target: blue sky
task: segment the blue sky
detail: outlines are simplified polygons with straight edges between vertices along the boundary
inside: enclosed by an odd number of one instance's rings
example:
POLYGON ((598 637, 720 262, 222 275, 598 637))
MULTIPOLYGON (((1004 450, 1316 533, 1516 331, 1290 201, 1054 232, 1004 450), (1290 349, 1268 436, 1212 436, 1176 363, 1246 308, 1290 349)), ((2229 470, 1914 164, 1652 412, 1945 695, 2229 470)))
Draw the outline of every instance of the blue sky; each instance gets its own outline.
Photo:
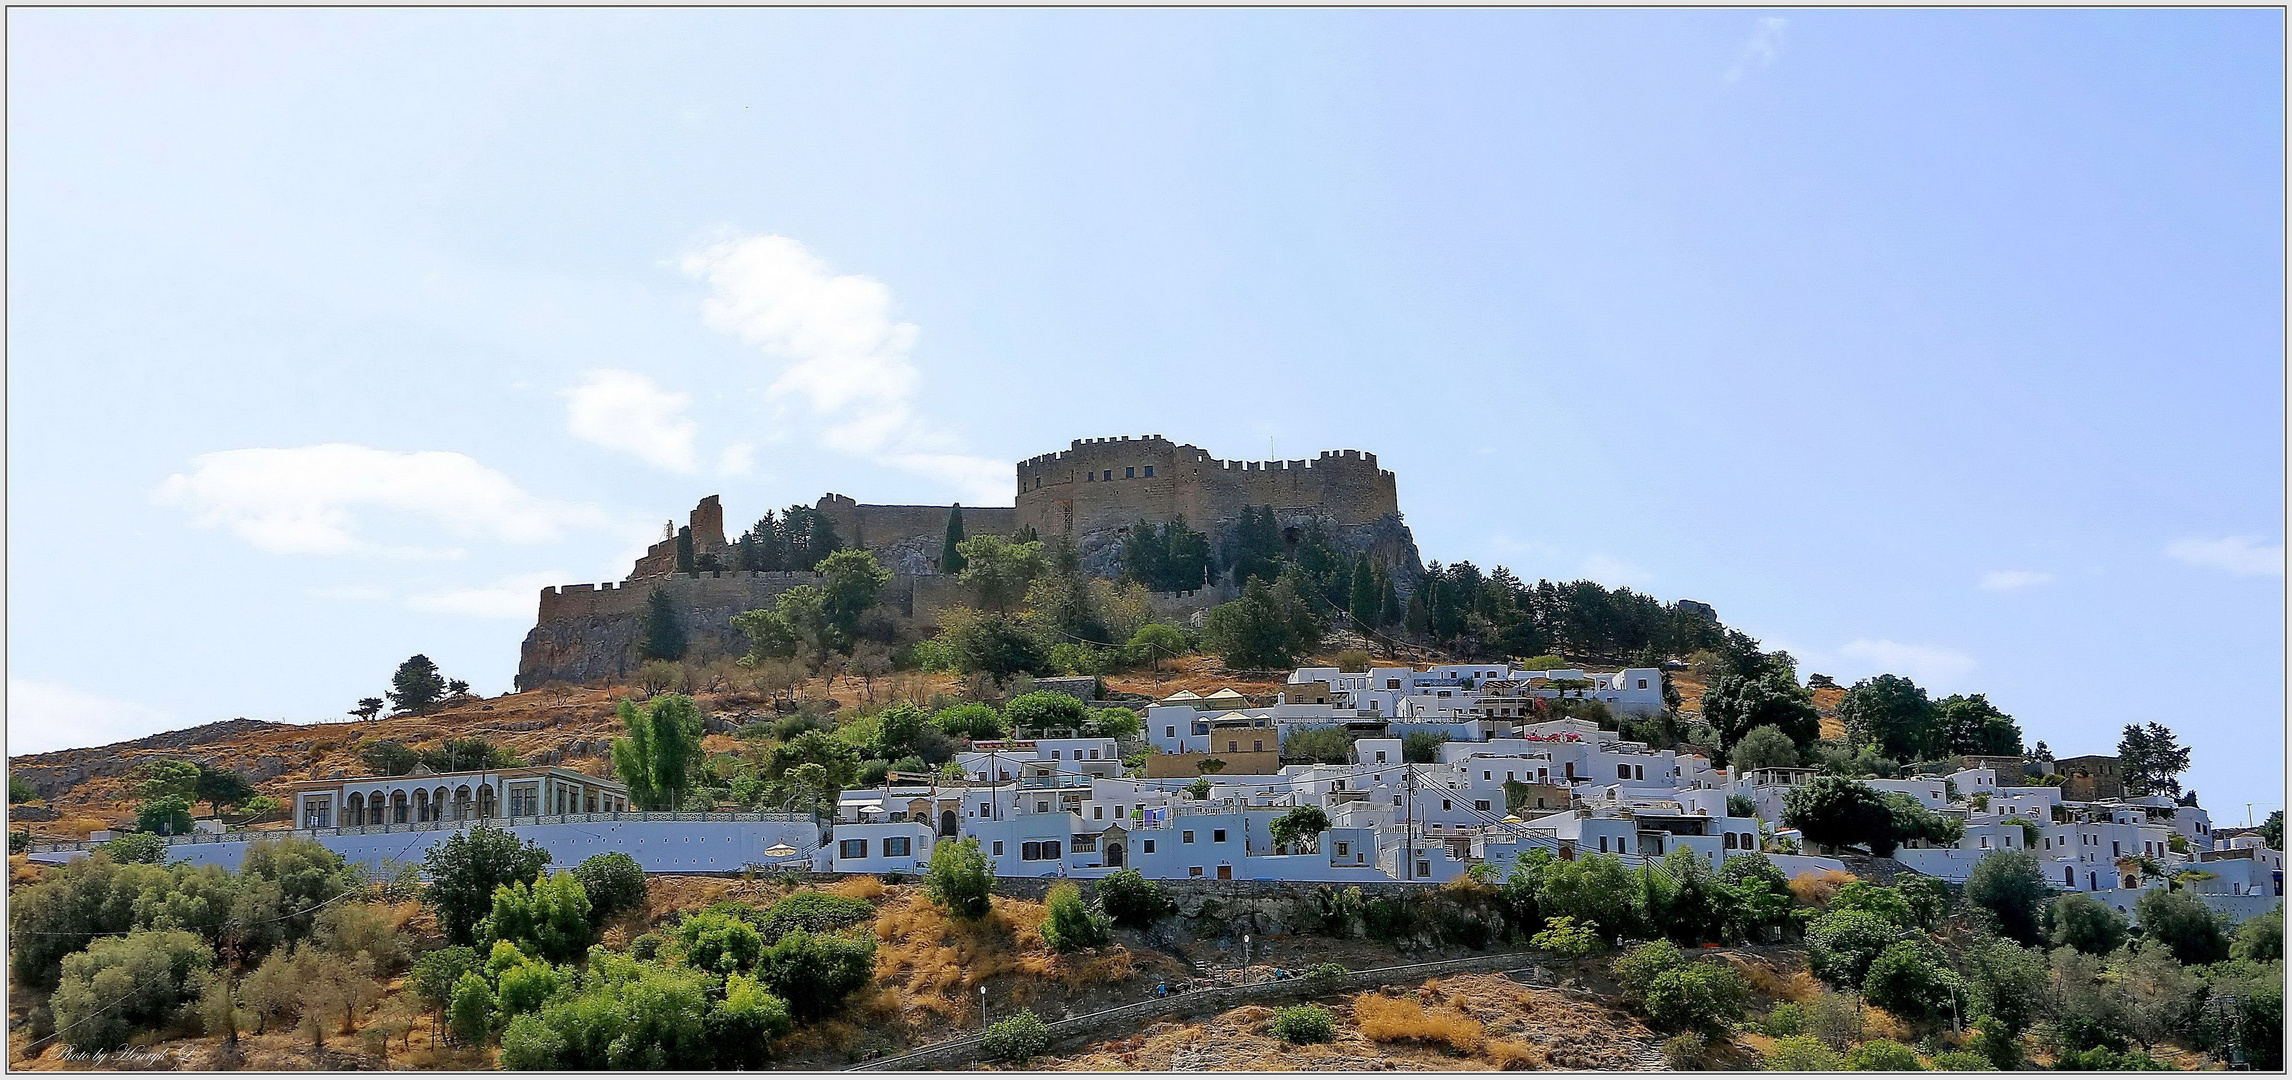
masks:
POLYGON ((2283 801, 2284 27, 2271 11, 13 11, 9 13, 9 668, 11 748, 30 752, 239 715, 306 721, 338 716, 416 650, 491 693, 507 688, 539 583, 616 579, 664 521, 719 491, 734 522, 832 490, 870 501, 1008 503, 1009 462, 1090 435, 1161 433, 1232 458, 1366 448, 1399 473, 1402 504, 1427 556, 1707 600, 1729 621, 1842 680, 1893 669, 1939 691, 1984 691, 2059 752, 2107 751, 2124 722, 2164 720, 2197 747, 2192 782, 2225 821, 2283 801))

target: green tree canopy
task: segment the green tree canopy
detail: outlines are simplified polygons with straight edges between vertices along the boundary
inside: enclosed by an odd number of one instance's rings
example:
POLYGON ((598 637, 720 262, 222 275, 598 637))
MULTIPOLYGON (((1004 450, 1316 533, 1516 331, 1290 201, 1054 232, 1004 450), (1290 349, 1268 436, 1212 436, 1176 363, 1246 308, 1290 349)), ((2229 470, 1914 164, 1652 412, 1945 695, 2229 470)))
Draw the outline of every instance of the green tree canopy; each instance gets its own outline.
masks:
POLYGON ((873 553, 862 549, 843 549, 826 556, 817 565, 816 570, 824 579, 822 586, 823 614, 837 636, 834 647, 839 650, 847 649, 856 632, 861 614, 878 602, 883 589, 892 579, 892 572, 881 566, 873 553))
POLYGON ((1030 583, 1047 569, 1040 541, 1014 541, 1000 536, 984 535, 966 540, 957 547, 966 564, 960 576, 961 583, 972 589, 981 607, 996 613, 1009 613, 1025 598, 1030 583))
POLYGON ((492 911, 495 891, 501 886, 530 882, 539 876, 551 858, 546 849, 490 825, 478 824, 463 832, 453 834, 429 849, 423 861, 431 882, 424 891, 424 901, 436 912, 439 928, 454 945, 477 945, 481 930, 492 911))
POLYGON ((2126 725, 2118 747, 2118 755, 2126 793, 2130 795, 2179 795, 2181 791, 2180 776, 2190 768, 2191 750, 2180 745, 2174 733, 2164 725, 2153 721, 2143 725, 2126 725))
POLYGON ((1199 589, 1206 583, 1212 563, 1209 540, 1205 535, 1188 527, 1181 515, 1157 526, 1141 519, 1123 540, 1121 557, 1124 577, 1152 591, 1173 592, 1199 589))
POLYGON ((1962 894, 1968 903, 1988 913, 2000 933, 2017 941, 2034 944, 2040 940, 2040 911, 2050 892, 2035 857, 2022 850, 1994 852, 1984 857, 1970 871, 1962 894))
POLYGON ((1999 710, 1987 700, 1985 695, 1977 693, 1969 696, 1954 694, 1940 700, 1937 705, 1941 750, 1953 754, 2016 755, 2023 751, 2023 735, 2015 719, 1999 710))
POLYGON ((1900 761, 1924 760, 1940 744, 1937 710, 1925 691, 1909 679, 1888 673, 1855 682, 1838 705, 1838 712, 1855 744, 1876 746, 1882 754, 1900 761))
POLYGON ((1800 761, 1797 744, 1777 726, 1766 725, 1751 730, 1738 742, 1729 754, 1730 763, 1743 770, 1797 766, 1800 761))
POLYGON ((617 776, 628 786, 632 803, 640 810, 652 811, 680 809, 691 786, 690 772, 700 763, 703 723, 697 703, 683 694, 664 694, 640 705, 626 698, 619 703, 617 713, 627 733, 613 742, 612 755, 617 776))
POLYGON ((966 562, 958 546, 966 539, 960 504, 956 503, 951 509, 947 523, 939 563, 939 572, 946 575, 957 575, 965 568, 966 562))
POLYGON ((1321 807, 1316 805, 1304 805, 1293 808, 1275 819, 1270 826, 1270 833, 1275 842, 1284 846, 1301 845, 1305 851, 1317 851, 1319 836, 1331 827, 1331 819, 1321 807))
POLYGON ((392 687, 388 695, 394 707, 402 713, 422 714, 445 695, 445 682, 436 664, 423 654, 416 654, 400 664, 392 678, 392 687))
POLYGON ((1869 846, 1875 854, 1890 854, 1895 845, 1894 810, 1878 790, 1857 782, 1826 774, 1791 790, 1786 797, 1782 823, 1799 831, 1810 842, 1833 846, 1861 844, 1869 846))
POLYGON ((649 591, 640 642, 641 654, 646 660, 682 660, 688 648, 687 636, 673 599, 665 587, 655 586, 649 591))
POLYGON ((1727 674, 1708 687, 1703 698, 1704 720, 1720 734, 1723 751, 1731 753, 1735 744, 1759 727, 1776 727, 1797 746, 1805 747, 1819 735, 1819 716, 1808 692, 1780 673, 1767 672, 1754 675, 1727 674))

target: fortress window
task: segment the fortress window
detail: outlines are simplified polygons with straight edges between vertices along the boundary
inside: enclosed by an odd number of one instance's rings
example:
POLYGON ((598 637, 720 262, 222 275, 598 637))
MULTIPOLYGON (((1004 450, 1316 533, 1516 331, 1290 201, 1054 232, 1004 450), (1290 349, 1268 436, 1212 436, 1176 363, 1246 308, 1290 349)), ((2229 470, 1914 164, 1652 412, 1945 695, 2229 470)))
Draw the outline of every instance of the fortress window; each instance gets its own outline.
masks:
POLYGON ((1124 478, 1135 478, 1136 474, 1136 470, 1135 467, 1126 467, 1124 470, 1124 478))
POLYGON ((1103 479, 1110 482, 1113 478, 1113 471, 1109 469, 1104 472, 1103 479))
POLYGON ((1149 465, 1144 467, 1144 476, 1151 479, 1154 475, 1154 466, 1149 465))

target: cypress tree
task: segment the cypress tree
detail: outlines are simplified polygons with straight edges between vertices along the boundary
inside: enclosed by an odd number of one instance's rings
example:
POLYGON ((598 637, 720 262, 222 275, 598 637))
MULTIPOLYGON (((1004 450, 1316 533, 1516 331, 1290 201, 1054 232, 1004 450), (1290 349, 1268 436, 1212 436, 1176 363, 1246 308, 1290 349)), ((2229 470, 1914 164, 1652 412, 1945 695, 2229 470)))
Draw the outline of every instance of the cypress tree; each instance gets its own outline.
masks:
POLYGON ((1375 623, 1381 627, 1393 626, 1402 623, 1404 616, 1404 611, 1391 575, 1384 567, 1379 566, 1376 571, 1377 588, 1381 594, 1375 623))
POLYGON ((1353 569, 1347 608, 1354 621, 1363 629, 1378 625, 1379 603, 1379 576, 1372 566, 1365 555, 1358 560, 1353 569))
POLYGON ((940 573, 950 575, 960 573, 965 567, 966 563, 957 546, 966 539, 960 506, 958 502, 953 506, 948 521, 940 561, 940 573))
POLYGON ((690 527, 686 526, 679 529, 676 538, 676 568, 678 573, 691 574, 696 572, 694 547, 690 527))
POLYGON ((681 660, 687 649, 686 637, 668 591, 656 586, 648 595, 642 650, 644 658, 650 660, 681 660))
POLYGON ((1408 601, 1404 625, 1412 634, 1429 635, 1432 627, 1429 594, 1437 590, 1437 583, 1434 579, 1428 578, 1421 582, 1408 601))

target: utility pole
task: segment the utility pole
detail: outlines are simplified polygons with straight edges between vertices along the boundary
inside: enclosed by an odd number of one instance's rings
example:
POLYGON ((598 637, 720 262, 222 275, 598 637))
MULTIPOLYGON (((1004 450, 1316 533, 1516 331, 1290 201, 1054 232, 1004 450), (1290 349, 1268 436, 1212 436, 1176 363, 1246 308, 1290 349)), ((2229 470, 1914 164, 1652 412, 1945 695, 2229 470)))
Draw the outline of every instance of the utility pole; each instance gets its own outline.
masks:
POLYGON ((1404 779, 1405 819, 1403 861, 1404 865, 1404 880, 1414 880, 1414 850, 1413 795, 1415 788, 1414 765, 1406 762, 1404 746, 1404 779))

